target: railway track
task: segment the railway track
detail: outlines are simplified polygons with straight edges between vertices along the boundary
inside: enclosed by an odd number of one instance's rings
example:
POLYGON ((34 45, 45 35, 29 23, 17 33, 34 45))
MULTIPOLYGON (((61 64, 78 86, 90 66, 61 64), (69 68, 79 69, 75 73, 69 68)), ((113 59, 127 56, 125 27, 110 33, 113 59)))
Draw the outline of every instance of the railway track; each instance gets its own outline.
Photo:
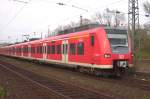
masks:
POLYGON ((94 76, 90 74, 81 73, 79 72, 75 72, 72 70, 69 71, 72 73, 73 73, 77 74, 81 76, 86 76, 84 77, 96 80, 99 80, 107 82, 116 84, 125 86, 130 87, 136 88, 144 90, 150 91, 150 80, 147 80, 144 78, 148 78, 150 79, 150 74, 148 73, 139 72, 135 72, 136 77, 133 75, 126 75, 121 78, 116 78, 112 77, 114 78, 106 77, 98 77, 94 75, 94 76), (140 79, 139 77, 140 75, 140 79))
POLYGON ((51 78, 52 79, 44 77, 36 74, 32 72, 19 68, 16 66, 9 63, 3 62, 5 61, 0 61, 0 68, 6 69, 6 70, 15 74, 24 79, 29 81, 30 82, 31 82, 36 85, 49 91, 50 92, 51 92, 56 95, 57 99, 58 97, 60 98, 61 96, 61 99, 112 99, 114 98, 110 95, 96 91, 87 89, 82 87, 82 88, 78 86, 72 85, 74 84, 67 83, 63 81, 57 79, 51 78))
POLYGON ((136 88, 144 90, 150 91, 150 81, 148 81, 144 80, 131 77, 126 77, 120 80, 110 79, 112 80, 108 79, 104 79, 104 81, 106 81, 112 83, 120 84, 124 86, 136 88))
POLYGON ((136 88, 144 90, 150 91, 150 80, 146 80, 145 77, 150 79, 150 74, 147 73, 137 72, 135 73, 136 77, 132 76, 134 75, 130 76, 125 76, 122 78, 117 79, 119 78, 111 78, 101 77, 97 77, 92 75, 86 74, 88 75, 82 74, 80 75, 83 75, 91 79, 99 80, 107 82, 116 84, 125 86, 130 87, 136 88), (143 76, 139 78, 138 76, 143 76))

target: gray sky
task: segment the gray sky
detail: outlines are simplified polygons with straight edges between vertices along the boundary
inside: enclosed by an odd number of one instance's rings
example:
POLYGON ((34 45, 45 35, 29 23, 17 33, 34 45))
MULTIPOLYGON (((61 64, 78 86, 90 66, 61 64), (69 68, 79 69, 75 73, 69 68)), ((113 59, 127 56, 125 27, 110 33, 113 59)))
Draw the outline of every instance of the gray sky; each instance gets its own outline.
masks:
MULTIPOLYGON (((22 40, 22 35, 25 34, 30 34, 32 37, 35 31, 38 36, 42 31, 42 33, 46 33, 49 27, 51 31, 59 25, 65 24, 71 22, 76 22, 79 20, 79 16, 81 15, 85 18, 91 18, 94 13, 99 11, 102 12, 106 8, 108 8, 114 10, 119 10, 119 11, 127 13, 128 11, 128 0, 32 0, 27 4, 22 3, 13 1, 14 0, 0 0, 0 42, 4 41, 9 42, 14 42, 18 37, 18 41, 22 40), (71 7, 70 6, 74 5, 88 10, 88 12, 71 7), (71 5, 69 6, 60 6, 55 3, 62 2, 66 4, 71 5)), ((144 15, 143 6, 142 8, 143 1, 147 1, 145 0, 139 0, 140 14, 144 15)), ((140 16, 140 23, 144 24, 147 20, 148 19, 143 16, 140 16)), ((22 1, 28 2, 30 0, 19 0, 22 1)))

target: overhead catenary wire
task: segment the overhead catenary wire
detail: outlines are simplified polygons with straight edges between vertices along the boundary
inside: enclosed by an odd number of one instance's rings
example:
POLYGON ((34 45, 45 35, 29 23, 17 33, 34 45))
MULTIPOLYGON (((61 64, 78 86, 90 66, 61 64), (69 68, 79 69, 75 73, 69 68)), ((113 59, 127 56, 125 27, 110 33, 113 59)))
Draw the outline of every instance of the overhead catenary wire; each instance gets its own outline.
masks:
MULTIPOLYGON (((21 13, 24 8, 31 0, 27 1, 29 2, 18 0, 12 0, 20 3, 22 3, 26 4, 22 7, 20 9, 12 18, 4 27, 4 29, 3 27, 0 31, 4 30, 17 16, 21 13)), ((51 3, 59 5, 63 5, 68 6, 82 10, 86 12, 88 12, 88 10, 81 7, 79 7, 75 5, 71 5, 61 2, 55 2, 47 0, 41 0, 48 3, 51 3)), ((108 4, 108 5, 117 3, 122 1, 123 0, 119 0, 114 2, 108 4)), ((107 6, 106 4, 105 6, 107 6)), ((74 16, 73 15, 73 17, 74 17, 74 16)), ((68 18, 67 17, 67 19, 68 19, 68 18)))
MULTIPOLYGON (((68 3, 63 3, 63 2, 53 2, 53 1, 49 1, 49 0, 42 0, 42 2, 44 1, 44 2, 47 2, 47 3, 53 3, 53 4, 56 4, 62 6, 74 7, 74 8, 77 8, 77 9, 84 10, 85 12, 87 12, 87 13, 91 13, 89 12, 89 9, 85 9, 71 4, 68 4, 68 3)), ((119 0, 108 4, 109 5, 115 4, 120 2, 124 0, 119 0)), ((72 17, 70 17, 60 21, 65 21, 65 20, 71 19, 72 17)), ((78 15, 73 16, 74 18, 75 16, 80 16, 81 14, 78 14, 78 15)), ((105 6, 107 6, 106 4, 105 6)), ((41 1, 41 0, 40 0, 41 1)), ((97 8, 98 9, 98 8, 97 8)), ((91 9, 90 9, 91 10, 91 9)))
POLYGON ((0 29, 1 32, 11 23, 15 20, 18 15, 22 12, 25 7, 26 5, 27 7, 27 5, 30 1, 29 2, 25 2, 17 0, 13 0, 15 1, 22 2, 20 3, 25 3, 19 10, 16 14, 15 12, 15 14, 8 22, 4 27, 0 29))
POLYGON ((29 2, 18 0, 12 0, 14 1, 27 4, 29 2))
MULTIPOLYGON (((88 11, 91 9, 85 9, 81 7, 78 7, 78 6, 66 3, 53 1, 45 0, 40 0, 40 1, 48 3, 60 5, 58 4, 64 4, 69 7, 78 8, 76 9, 83 10, 85 12, 91 13, 90 12, 92 11, 88 11)), ((20 9, 11 19, 4 27, 4 29, 3 27, 0 31, 2 31, 12 22, 16 19, 16 18, 22 11, 29 2, 28 2, 21 0, 12 0, 20 3, 24 3, 25 5, 21 8, 20 9)), ((115 4, 120 2, 123 0, 119 0, 108 4, 109 5, 115 4)), ((72 18, 72 17, 68 18, 70 17, 67 18, 63 20, 60 21, 64 21, 72 18)), ((79 15, 75 15, 77 16, 81 15, 80 13, 79 15)), ((107 6, 106 4, 105 6, 107 6)), ((76 16, 72 16, 74 17, 76 16)), ((31 1, 32 0, 30 0, 30 1, 31 1)), ((71 2, 70 1, 70 3, 71 3, 71 2)))

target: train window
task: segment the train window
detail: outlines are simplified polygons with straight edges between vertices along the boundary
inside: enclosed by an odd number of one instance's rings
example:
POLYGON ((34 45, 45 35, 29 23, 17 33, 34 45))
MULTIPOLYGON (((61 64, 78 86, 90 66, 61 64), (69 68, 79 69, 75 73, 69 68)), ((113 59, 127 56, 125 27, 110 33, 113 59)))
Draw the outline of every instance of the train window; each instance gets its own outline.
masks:
POLYGON ((75 44, 73 43, 71 44, 70 45, 70 53, 71 55, 75 55, 75 44))
POLYGON ((38 47, 36 47, 36 53, 38 53, 38 47))
POLYGON ((83 42, 79 42, 77 46, 78 51, 78 55, 83 55, 84 53, 84 43, 83 42))
POLYGON ((31 53, 33 53, 33 47, 31 47, 31 53))
POLYGON ((24 54, 26 51, 25 46, 23 49, 24 49, 24 54))
POLYGON ((26 52, 26 48, 24 46, 23 50, 24 48, 24 54, 26 52))
POLYGON ((21 53, 21 48, 19 48, 19 53, 21 53))
POLYGON ((37 52, 39 55, 39 45, 37 48, 37 52))
POLYGON ((26 54, 28 52, 28 48, 26 46, 26 54))
POLYGON ((57 45, 57 54, 61 54, 61 45, 57 45))
POLYGON ((50 54, 50 45, 48 45, 47 48, 47 54, 50 54))
POLYGON ((63 44, 63 52, 62 52, 64 55, 65 51, 65 44, 63 44))
POLYGON ((18 48, 16 48, 16 52, 18 52, 18 48))
POLYGON ((90 39, 91 46, 94 46, 94 36, 91 36, 90 39))
POLYGON ((42 51, 43 49, 43 53, 46 53, 45 47, 44 45, 42 51))
POLYGON ((24 47, 24 53, 26 53, 26 47, 24 47))
POLYGON ((25 47, 25 53, 28 53, 28 47, 25 47))
POLYGON ((55 45, 52 45, 52 54, 55 54, 55 45))
POLYGON ((33 47, 33 54, 35 54, 35 47, 33 47))
POLYGON ((26 53, 26 47, 24 47, 24 53, 26 53))
POLYGON ((68 52, 68 44, 66 44, 66 50, 65 54, 69 53, 68 52))
POLYGON ((45 45, 45 53, 47 53, 47 50, 45 45))
POLYGON ((37 46, 37 53, 39 53, 39 46, 37 46))
POLYGON ((24 48, 22 48, 22 52, 24 53, 24 48))
POLYGON ((30 47, 27 47, 27 50, 30 54, 30 47))
POLYGON ((25 47, 23 47, 23 53, 25 53, 25 47))
POLYGON ((35 54, 35 47, 33 47, 33 48, 32 51, 33 49, 33 54, 35 54))
POLYGON ((15 52, 15 48, 13 46, 13 54, 15 52))
POLYGON ((44 53, 42 51, 42 46, 40 46, 40 54, 44 53))
POLYGON ((35 51, 35 47, 31 47, 31 53, 33 53, 34 55, 35 51))
POLYGON ((36 53, 38 53, 38 47, 36 47, 36 53))

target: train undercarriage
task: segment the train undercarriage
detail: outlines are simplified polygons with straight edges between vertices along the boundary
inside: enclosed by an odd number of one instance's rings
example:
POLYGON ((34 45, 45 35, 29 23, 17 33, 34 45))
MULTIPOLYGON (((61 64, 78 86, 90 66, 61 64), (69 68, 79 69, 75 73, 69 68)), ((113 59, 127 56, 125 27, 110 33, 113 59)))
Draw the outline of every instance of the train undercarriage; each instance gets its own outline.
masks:
POLYGON ((77 69, 79 72, 90 74, 97 76, 104 76, 109 77, 107 76, 114 77, 121 77, 126 74, 126 73, 129 69, 127 61, 117 61, 119 60, 113 62, 113 68, 111 69, 112 68, 108 69, 104 69, 94 68, 88 67, 78 66, 77 69), (122 62, 121 63, 121 64, 118 63, 122 62))

